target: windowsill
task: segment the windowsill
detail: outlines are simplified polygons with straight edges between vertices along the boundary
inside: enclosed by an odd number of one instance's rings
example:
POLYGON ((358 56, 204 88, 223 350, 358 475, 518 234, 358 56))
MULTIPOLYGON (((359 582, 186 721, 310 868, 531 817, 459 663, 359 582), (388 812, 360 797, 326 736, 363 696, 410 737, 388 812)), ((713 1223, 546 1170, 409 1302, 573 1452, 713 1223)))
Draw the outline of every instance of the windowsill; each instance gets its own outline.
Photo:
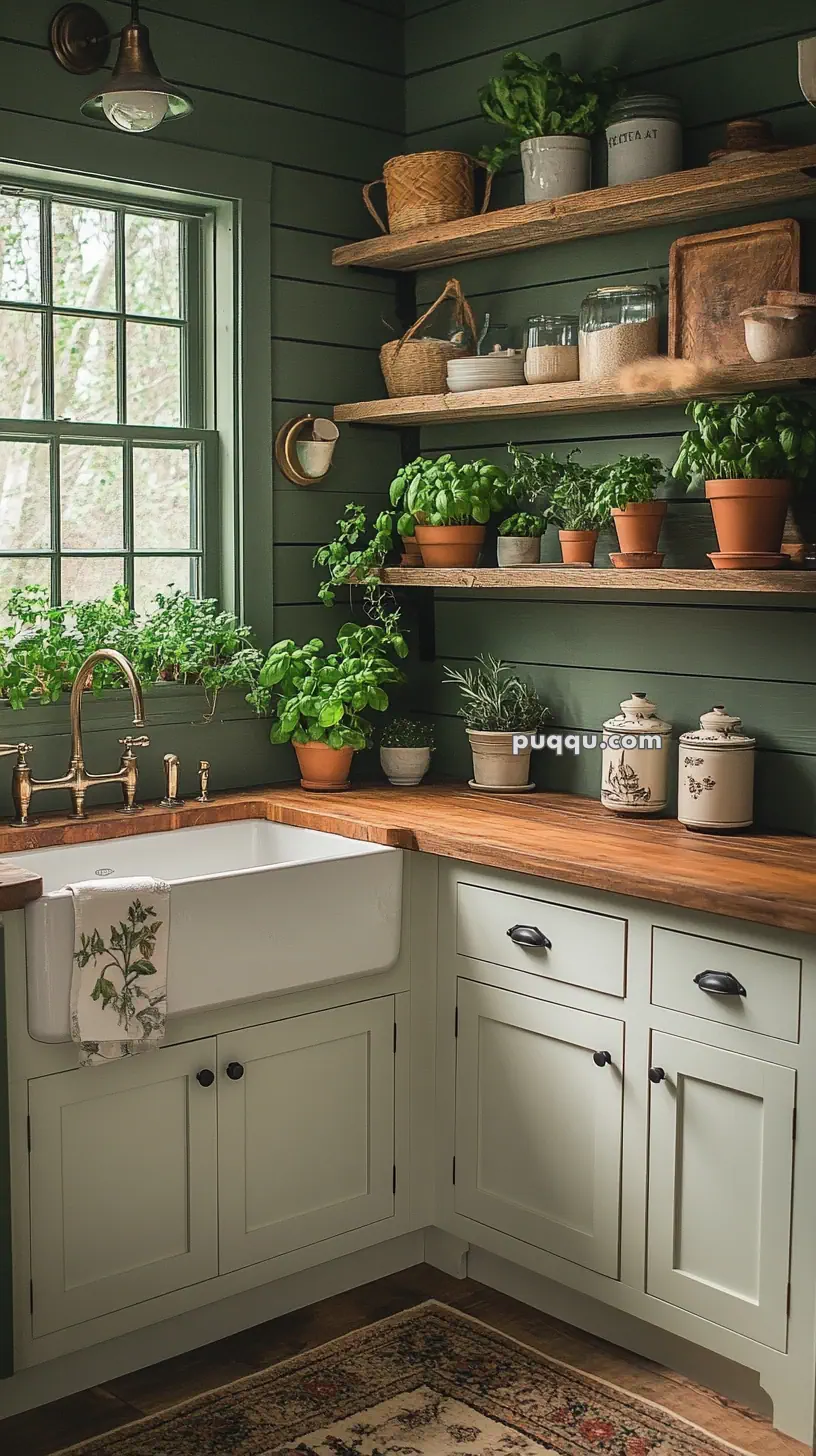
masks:
MULTIPOLYGON (((209 720, 210 707, 201 686, 162 682, 143 687, 146 727, 185 723, 201 724, 209 720)), ((0 735, 5 743, 23 737, 33 739, 69 733, 69 696, 66 691, 57 703, 43 704, 33 697, 23 709, 13 710, 6 700, 0 700, 0 735)), ((98 697, 86 693, 82 706, 83 726, 94 731, 116 730, 123 735, 132 722, 132 707, 128 689, 107 689, 98 697)), ((220 722, 254 719, 257 715, 245 699, 245 690, 230 687, 219 692, 212 724, 213 728, 220 722)))

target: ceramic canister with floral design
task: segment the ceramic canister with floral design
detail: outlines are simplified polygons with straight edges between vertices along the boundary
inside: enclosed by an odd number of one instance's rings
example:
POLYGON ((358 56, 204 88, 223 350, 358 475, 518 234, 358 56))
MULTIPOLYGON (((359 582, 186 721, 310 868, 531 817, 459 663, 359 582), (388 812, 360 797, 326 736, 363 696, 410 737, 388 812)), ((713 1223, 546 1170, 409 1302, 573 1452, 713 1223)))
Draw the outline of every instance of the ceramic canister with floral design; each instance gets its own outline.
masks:
POLYGON ((667 801, 668 761, 672 724, 658 718, 656 708, 645 693, 633 693, 631 697, 620 704, 621 713, 604 723, 604 739, 601 793, 601 804, 612 812, 634 815, 644 815, 658 813, 665 809, 667 801))
POLYGON ((700 729, 682 734, 679 741, 678 819, 690 829, 714 832, 747 828, 753 823, 753 789, 756 740, 742 732, 742 720, 726 712, 724 706, 716 706, 700 717, 700 729))

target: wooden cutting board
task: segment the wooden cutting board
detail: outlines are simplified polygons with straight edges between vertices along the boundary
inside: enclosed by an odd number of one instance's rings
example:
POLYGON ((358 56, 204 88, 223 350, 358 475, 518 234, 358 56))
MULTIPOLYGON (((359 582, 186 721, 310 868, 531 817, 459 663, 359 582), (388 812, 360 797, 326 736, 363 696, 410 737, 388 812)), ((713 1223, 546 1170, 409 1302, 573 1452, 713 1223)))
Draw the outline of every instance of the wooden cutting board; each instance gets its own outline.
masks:
POLYGON ((748 361, 741 310, 764 302, 768 290, 798 290, 800 281, 800 225, 795 219, 782 219, 737 228, 679 238, 670 250, 669 305, 669 356, 676 358, 710 358, 724 364, 748 361))

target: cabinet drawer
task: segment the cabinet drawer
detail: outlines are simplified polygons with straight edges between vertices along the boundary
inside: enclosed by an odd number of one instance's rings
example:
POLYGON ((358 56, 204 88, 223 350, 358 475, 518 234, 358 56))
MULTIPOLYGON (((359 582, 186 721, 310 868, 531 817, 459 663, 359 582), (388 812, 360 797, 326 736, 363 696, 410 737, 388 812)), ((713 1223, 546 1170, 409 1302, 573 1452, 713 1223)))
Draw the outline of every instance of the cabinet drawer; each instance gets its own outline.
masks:
POLYGON ((457 888, 456 950, 458 954, 538 976, 618 996, 625 995, 627 921, 623 918, 571 907, 542 898, 524 896, 462 883, 457 888), (537 932, 546 943, 525 945, 510 939, 509 931, 514 928, 537 932))
POLYGON ((749 1031, 791 1041, 799 1040, 799 1022, 801 960, 792 957, 655 926, 652 931, 652 1004, 749 1031), (694 979, 703 976, 702 986, 694 979), (720 973, 719 977, 705 974, 720 973))

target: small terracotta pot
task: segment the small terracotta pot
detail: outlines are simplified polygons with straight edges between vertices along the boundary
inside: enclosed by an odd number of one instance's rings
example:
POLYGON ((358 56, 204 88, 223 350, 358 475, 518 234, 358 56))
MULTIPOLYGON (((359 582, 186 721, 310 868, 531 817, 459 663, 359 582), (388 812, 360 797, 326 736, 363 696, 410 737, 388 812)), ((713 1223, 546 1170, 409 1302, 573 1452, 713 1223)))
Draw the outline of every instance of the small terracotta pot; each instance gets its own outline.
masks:
POLYGON ((593 565, 599 532, 595 530, 573 531, 559 530, 559 540, 561 548, 563 562, 573 564, 586 563, 593 565))
POLYGON ((404 567, 420 567, 422 564, 422 554, 418 542, 414 536, 406 536, 402 535, 401 539, 403 547, 403 553, 399 564, 404 567))
POLYGON ((706 496, 711 503, 715 528, 720 552, 727 555, 751 553, 779 553, 792 486, 788 480, 757 479, 716 480, 706 481, 706 496))
POLYGON ((353 755, 355 750, 351 747, 334 748, 323 742, 293 743, 301 774, 300 787, 312 791, 337 791, 347 788, 353 755))
POLYGON ((518 753, 513 752, 513 733, 472 730, 467 730, 473 757, 474 783, 486 788, 523 787, 530 781, 530 767, 531 749, 527 748, 518 753))
POLYGON ((434 526, 416 525, 416 539, 422 554, 423 564, 428 567, 467 567, 476 566, 486 533, 484 525, 466 525, 434 526))
POLYGON ((644 502, 632 502, 621 508, 612 511, 621 552, 625 554, 651 555, 657 551, 661 527, 667 511, 667 504, 664 499, 644 502))

